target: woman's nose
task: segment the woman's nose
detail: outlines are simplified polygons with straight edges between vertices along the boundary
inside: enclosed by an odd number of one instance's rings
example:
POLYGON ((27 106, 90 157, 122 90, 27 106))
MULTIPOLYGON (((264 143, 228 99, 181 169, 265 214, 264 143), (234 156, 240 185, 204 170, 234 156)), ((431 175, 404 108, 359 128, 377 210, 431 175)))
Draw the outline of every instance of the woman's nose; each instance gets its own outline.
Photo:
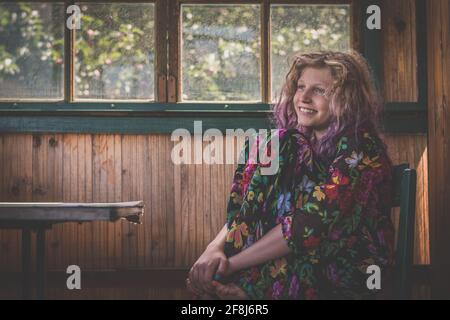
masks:
POLYGON ((310 102, 311 100, 311 95, 309 90, 305 90, 302 95, 301 97, 301 101, 304 102, 310 102))

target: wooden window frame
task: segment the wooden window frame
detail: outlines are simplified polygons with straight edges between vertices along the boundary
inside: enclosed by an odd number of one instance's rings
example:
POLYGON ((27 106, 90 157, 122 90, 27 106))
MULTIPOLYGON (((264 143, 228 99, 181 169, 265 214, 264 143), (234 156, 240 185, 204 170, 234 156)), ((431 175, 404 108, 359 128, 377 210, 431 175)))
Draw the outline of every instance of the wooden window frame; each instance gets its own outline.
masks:
MULTIPOLYGON (((244 1, 230 0, 222 0, 219 4, 261 4, 261 77, 262 103, 222 103, 178 102, 180 94, 180 30, 180 4, 209 3, 219 3, 211 0, 155 0, 151 1, 111 0, 88 0, 83 2, 110 2, 155 3, 155 32, 156 36, 155 89, 156 100, 152 102, 138 102, 108 101, 90 102, 73 100, 73 80, 74 32, 65 27, 65 48, 64 101, 52 102, 42 102, 0 101, 0 132, 67 132, 90 133, 170 133, 177 128, 185 128, 192 131, 194 119, 203 121, 203 129, 216 128, 221 130, 237 128, 247 129, 269 127, 270 102, 270 41, 269 34, 270 4, 351 4, 351 44, 353 48, 365 54, 376 75, 380 76, 381 31, 367 30, 362 22, 367 5, 375 4, 379 1, 357 0, 249 0, 244 1)), ((395 103, 386 105, 387 113, 385 128, 386 132, 403 133, 421 133, 426 132, 426 106, 422 88, 427 86, 421 80, 419 90, 419 101, 415 103, 395 103)), ((426 77, 424 50, 418 50, 418 79, 425 69, 425 81, 426 77)), ((66 8, 77 1, 38 0, 42 2, 64 2, 66 8)), ((418 46, 424 42, 422 32, 417 32, 418 46)), ((417 21, 417 31, 425 24, 424 18, 417 21)), ((420 4, 424 0, 415 0, 420 4)))

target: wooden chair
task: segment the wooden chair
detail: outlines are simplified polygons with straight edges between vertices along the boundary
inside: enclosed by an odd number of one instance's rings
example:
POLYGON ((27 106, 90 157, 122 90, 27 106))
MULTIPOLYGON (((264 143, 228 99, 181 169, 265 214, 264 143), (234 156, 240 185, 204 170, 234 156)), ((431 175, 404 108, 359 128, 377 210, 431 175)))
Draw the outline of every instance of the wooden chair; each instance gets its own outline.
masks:
POLYGON ((412 273, 414 246, 415 207, 416 187, 416 169, 410 169, 408 164, 394 165, 393 172, 394 194, 393 207, 400 207, 399 224, 397 234, 397 240, 395 261, 394 282, 394 299, 410 299, 412 290, 412 273))

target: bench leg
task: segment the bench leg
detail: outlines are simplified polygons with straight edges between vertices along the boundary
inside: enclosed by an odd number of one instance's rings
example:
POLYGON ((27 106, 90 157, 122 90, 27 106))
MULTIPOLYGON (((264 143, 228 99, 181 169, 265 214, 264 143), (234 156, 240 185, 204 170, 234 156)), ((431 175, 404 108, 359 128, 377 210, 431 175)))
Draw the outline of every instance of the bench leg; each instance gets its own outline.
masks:
POLYGON ((30 283, 31 271, 31 230, 27 228, 23 228, 22 231, 22 299, 27 300, 31 299, 31 287, 30 283))
POLYGON ((37 255, 36 259, 37 265, 36 264, 37 278, 37 299, 42 301, 45 297, 45 233, 46 231, 44 227, 37 229, 37 255))

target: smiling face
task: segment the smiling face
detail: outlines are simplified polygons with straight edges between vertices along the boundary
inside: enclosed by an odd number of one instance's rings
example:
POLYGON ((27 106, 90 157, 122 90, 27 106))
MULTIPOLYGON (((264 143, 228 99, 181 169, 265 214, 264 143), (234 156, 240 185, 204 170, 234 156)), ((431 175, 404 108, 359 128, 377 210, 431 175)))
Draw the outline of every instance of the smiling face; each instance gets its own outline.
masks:
POLYGON ((331 121, 332 115, 329 106, 329 97, 326 96, 326 90, 332 86, 333 80, 330 70, 327 68, 316 68, 308 67, 303 70, 297 84, 297 90, 293 99, 294 106, 299 125, 312 129, 317 138, 320 139, 326 132, 331 121))

